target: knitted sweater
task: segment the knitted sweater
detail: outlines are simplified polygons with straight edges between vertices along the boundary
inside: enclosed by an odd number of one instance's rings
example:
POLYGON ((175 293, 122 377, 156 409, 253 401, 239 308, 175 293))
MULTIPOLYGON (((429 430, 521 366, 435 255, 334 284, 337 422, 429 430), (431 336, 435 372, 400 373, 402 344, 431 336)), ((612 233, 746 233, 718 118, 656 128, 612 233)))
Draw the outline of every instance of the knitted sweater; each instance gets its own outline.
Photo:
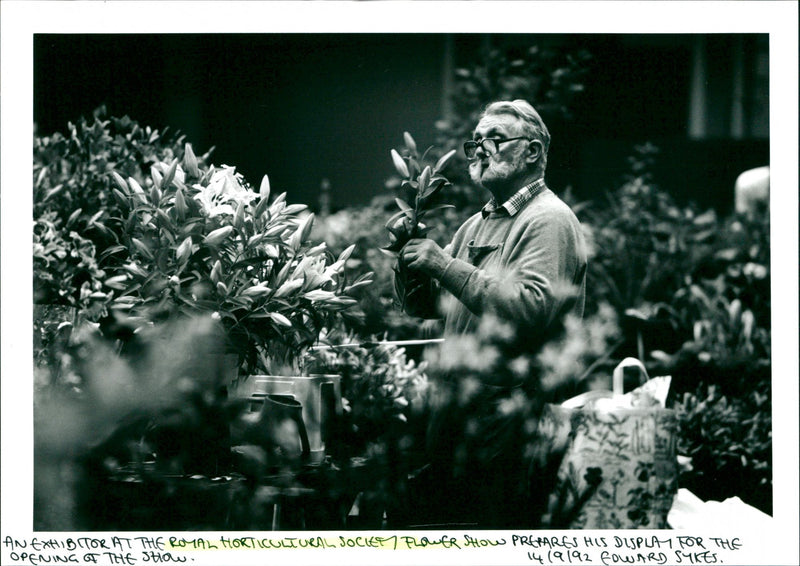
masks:
MULTIPOLYGON (((445 309, 445 336, 475 331, 480 315, 489 312, 520 325, 530 332, 532 339, 543 340, 554 323, 570 311, 577 316, 582 316, 585 300, 586 249, 579 222, 569 207, 549 189, 545 188, 512 217, 504 211, 491 212, 485 219, 481 212, 475 214, 461 226, 446 249, 453 257, 439 278, 439 286, 457 299, 445 309)), ((421 301, 430 304, 435 301, 421 301)))

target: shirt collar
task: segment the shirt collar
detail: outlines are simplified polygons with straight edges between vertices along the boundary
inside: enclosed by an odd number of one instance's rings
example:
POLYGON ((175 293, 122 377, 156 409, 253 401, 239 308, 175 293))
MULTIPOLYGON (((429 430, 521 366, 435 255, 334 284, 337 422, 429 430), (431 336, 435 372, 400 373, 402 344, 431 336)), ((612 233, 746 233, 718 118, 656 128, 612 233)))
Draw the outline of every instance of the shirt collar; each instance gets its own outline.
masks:
POLYGON ((481 211, 483 218, 485 218, 492 213, 505 211, 509 216, 513 216, 546 187, 543 176, 520 189, 501 205, 498 205, 494 195, 481 211))

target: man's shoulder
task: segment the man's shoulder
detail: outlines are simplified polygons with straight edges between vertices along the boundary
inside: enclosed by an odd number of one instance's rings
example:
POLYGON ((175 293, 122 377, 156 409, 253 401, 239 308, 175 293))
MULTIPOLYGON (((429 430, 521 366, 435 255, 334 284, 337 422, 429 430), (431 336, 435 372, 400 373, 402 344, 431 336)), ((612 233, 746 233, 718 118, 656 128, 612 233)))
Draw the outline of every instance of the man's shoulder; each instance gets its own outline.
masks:
POLYGON ((560 198, 551 190, 547 188, 526 204, 524 208, 520 210, 519 217, 526 220, 535 219, 549 219, 553 221, 562 221, 577 222, 577 218, 572 209, 560 198))

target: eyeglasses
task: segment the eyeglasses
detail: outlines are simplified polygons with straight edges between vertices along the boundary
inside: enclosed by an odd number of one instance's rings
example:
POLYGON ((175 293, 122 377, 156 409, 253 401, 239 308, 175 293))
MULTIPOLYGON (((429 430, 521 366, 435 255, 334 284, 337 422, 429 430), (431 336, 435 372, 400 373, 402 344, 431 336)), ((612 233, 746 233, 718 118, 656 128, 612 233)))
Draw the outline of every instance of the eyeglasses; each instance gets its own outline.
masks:
POLYGON ((524 136, 504 139, 502 138, 486 138, 478 140, 471 140, 464 143, 463 146, 465 154, 468 160, 472 160, 476 159, 476 154, 478 147, 481 147, 488 157, 496 153, 497 153, 500 145, 504 143, 522 139, 530 141, 532 139, 524 136))

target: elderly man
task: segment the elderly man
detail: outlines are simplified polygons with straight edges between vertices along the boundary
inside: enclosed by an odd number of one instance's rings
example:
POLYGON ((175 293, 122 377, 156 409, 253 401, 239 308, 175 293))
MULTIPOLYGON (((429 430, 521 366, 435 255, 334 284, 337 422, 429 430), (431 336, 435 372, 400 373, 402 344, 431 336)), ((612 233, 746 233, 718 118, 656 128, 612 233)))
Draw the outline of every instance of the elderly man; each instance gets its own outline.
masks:
POLYGON ((445 335, 456 335, 474 331, 479 317, 485 313, 491 313, 520 325, 532 348, 546 340, 556 323, 568 312, 582 317, 585 298, 586 253, 579 223, 572 211, 546 185, 544 181, 550 137, 548 130, 536 110, 523 100, 493 102, 484 111, 471 140, 464 144, 471 180, 492 194, 492 200, 460 227, 449 246, 443 249, 429 239, 412 239, 402 250, 401 259, 410 269, 422 272, 457 299, 445 315, 445 335))
MULTIPOLYGON (((571 210, 544 183, 550 135, 538 112, 524 100, 494 102, 486 107, 470 141, 464 144, 471 180, 491 193, 491 200, 461 226, 446 249, 427 239, 411 239, 401 251, 400 259, 432 295, 443 294, 451 303, 445 307, 445 335, 454 339, 475 332, 482 316, 489 313, 516 326, 519 345, 533 352, 556 333, 565 314, 583 315, 585 296, 586 252, 579 222, 571 210)), ((423 525, 453 526, 458 523, 484 528, 536 527, 536 516, 547 495, 547 488, 538 478, 532 478, 523 440, 525 424, 502 408, 520 395, 520 385, 485 382, 465 398, 461 376, 446 376, 436 384, 427 439, 429 464, 410 487, 414 502, 413 520, 423 525)), ((435 305, 437 301, 417 298, 411 306, 414 315, 429 316, 435 313, 419 311, 420 305, 435 305)))

